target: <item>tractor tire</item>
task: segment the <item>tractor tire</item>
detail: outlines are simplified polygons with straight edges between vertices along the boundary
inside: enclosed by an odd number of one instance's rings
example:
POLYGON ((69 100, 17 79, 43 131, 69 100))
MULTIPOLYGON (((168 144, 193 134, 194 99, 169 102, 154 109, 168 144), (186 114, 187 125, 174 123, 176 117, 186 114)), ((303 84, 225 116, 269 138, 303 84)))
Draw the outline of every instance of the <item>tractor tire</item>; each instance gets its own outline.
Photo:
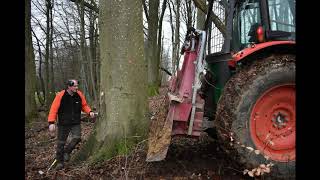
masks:
POLYGON ((273 165, 270 169, 270 173, 264 173, 263 177, 270 177, 278 179, 295 179, 295 93, 295 55, 287 54, 285 55, 272 55, 266 58, 258 60, 245 67, 229 79, 225 86, 217 106, 215 125, 218 135, 219 140, 223 143, 222 147, 230 156, 234 160, 244 169, 252 170, 262 164, 266 165, 272 163, 273 165))

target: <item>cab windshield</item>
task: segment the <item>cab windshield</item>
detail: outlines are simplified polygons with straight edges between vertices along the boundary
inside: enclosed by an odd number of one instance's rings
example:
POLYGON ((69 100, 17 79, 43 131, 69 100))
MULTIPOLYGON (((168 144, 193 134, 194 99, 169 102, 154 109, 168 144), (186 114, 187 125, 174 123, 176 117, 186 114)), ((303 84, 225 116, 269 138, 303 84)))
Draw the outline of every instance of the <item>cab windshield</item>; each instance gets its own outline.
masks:
POLYGON ((270 29, 273 31, 295 32, 295 1, 293 0, 268 0, 269 15, 270 23, 270 29))

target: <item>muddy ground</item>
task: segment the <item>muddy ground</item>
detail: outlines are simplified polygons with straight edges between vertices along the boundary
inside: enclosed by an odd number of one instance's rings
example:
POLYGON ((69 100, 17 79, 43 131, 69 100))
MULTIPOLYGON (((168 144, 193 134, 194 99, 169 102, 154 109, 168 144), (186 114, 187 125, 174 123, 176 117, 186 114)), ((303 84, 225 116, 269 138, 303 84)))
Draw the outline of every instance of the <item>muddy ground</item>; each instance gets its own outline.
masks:
MULTIPOLYGON (((169 148, 167 156, 164 161, 150 163, 145 161, 146 157, 147 141, 144 141, 137 145, 133 152, 126 156, 118 156, 108 160, 98 165, 89 165, 85 163, 75 165, 66 163, 65 168, 59 171, 52 170, 48 172, 47 171, 55 156, 55 138, 50 138, 48 131, 48 125, 44 115, 33 123, 25 127, 25 179, 31 180, 38 179, 133 179, 173 179, 177 180, 184 179, 239 179, 250 179, 247 175, 243 175, 241 167, 237 166, 229 159, 227 154, 220 149, 218 142, 211 138, 205 133, 198 139, 192 139, 181 137, 173 138, 172 143, 169 148)), ((151 116, 150 120, 152 127, 152 122, 157 120, 161 114, 161 97, 157 96, 149 99, 149 105, 151 116)), ((82 141, 73 153, 76 153, 81 147, 88 137, 93 127, 93 123, 87 122, 82 122, 82 141)))

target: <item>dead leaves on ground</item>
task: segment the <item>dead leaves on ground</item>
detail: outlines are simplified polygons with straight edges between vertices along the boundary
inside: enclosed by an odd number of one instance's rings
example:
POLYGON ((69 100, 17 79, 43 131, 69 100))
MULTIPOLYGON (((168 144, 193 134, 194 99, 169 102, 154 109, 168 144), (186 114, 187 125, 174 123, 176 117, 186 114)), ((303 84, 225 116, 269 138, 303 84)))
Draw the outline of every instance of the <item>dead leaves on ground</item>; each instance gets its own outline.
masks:
POLYGON ((274 164, 270 163, 266 165, 265 164, 261 164, 257 167, 252 169, 252 170, 245 169, 243 172, 244 175, 247 174, 251 177, 260 176, 264 175, 266 173, 270 173, 271 171, 270 167, 271 168, 274 164))
MULTIPOLYGON (((247 174, 251 177, 255 177, 265 175, 263 174, 270 173, 271 171, 271 167, 275 165, 271 162, 267 164, 261 164, 257 167, 250 170, 247 169, 243 170, 243 175, 247 174)), ((245 145, 238 141, 235 142, 235 137, 234 139, 233 134, 234 133, 230 132, 228 140, 229 138, 230 140, 230 146, 232 146, 235 144, 239 145, 241 147, 246 149, 249 153, 254 152, 255 155, 257 155, 261 154, 261 151, 253 148, 249 146, 245 146, 245 145)), ((264 158, 267 160, 265 161, 269 160, 269 157, 265 155, 264 154, 264 158)), ((226 134, 225 135, 226 137, 226 134)))

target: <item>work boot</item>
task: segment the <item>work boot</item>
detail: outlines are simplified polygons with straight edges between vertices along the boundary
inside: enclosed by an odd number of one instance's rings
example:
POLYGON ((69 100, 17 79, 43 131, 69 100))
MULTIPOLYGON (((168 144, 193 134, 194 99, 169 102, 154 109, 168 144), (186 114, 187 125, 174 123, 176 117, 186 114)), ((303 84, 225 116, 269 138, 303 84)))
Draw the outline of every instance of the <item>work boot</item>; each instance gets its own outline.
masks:
POLYGON ((70 154, 68 153, 64 153, 64 161, 67 162, 70 160, 70 154))
POLYGON ((58 170, 56 171, 63 169, 64 168, 64 164, 62 162, 58 162, 55 168, 55 170, 58 170))

